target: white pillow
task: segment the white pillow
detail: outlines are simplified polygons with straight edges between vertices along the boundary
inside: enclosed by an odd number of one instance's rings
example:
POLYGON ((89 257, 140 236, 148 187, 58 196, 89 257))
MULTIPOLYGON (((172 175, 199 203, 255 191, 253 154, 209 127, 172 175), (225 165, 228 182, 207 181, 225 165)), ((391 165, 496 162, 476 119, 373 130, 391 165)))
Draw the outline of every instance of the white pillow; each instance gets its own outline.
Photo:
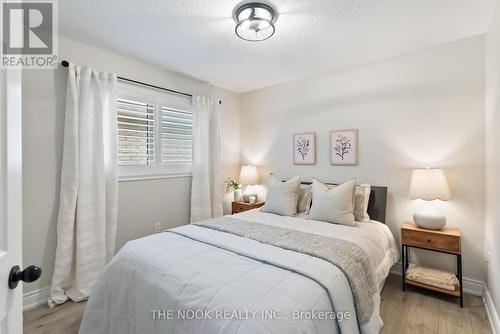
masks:
POLYGON ((366 183, 357 186, 355 191, 354 198, 354 215, 356 221, 365 222, 369 222, 370 218, 367 211, 371 189, 371 185, 366 183))
POLYGON ((266 201, 261 210, 263 212, 273 213, 285 216, 294 216, 297 212, 297 207, 298 191, 300 184, 300 180, 299 175, 285 182, 283 182, 272 173, 269 178, 266 201))
POLYGON ((309 219, 352 226, 356 226, 358 224, 355 220, 353 211, 354 209, 353 199, 357 181, 355 180, 348 181, 331 189, 327 186, 315 179, 313 179, 312 190, 313 191, 312 206, 309 213, 309 219))
POLYGON ((299 213, 303 213, 307 214, 309 212, 311 204, 312 196, 312 187, 311 185, 307 185, 301 184, 299 188, 298 198, 297 205, 297 212, 299 213))
MULTIPOLYGON (((366 183, 365 184, 357 185, 355 190, 354 197, 354 207, 353 211, 354 215, 356 221, 363 222, 367 222, 371 221, 371 220, 367 211, 368 209, 369 200, 371 189, 371 185, 366 183)), ((322 184, 329 189, 332 189, 336 187, 336 185, 328 184, 322 184)), ((300 194, 299 199, 300 201, 300 194)))

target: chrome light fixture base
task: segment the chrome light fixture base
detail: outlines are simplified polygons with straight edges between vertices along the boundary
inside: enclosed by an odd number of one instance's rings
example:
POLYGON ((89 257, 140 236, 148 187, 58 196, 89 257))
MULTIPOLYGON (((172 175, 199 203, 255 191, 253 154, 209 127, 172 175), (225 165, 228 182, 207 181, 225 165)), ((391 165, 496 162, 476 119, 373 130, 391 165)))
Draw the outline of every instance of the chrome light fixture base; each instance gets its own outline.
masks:
POLYGON ((235 32, 237 36, 244 40, 254 42, 262 41, 268 39, 275 34, 275 29, 274 24, 277 18, 276 11, 270 6, 266 4, 257 2, 252 2, 241 5, 234 11, 234 18, 236 23, 235 32))

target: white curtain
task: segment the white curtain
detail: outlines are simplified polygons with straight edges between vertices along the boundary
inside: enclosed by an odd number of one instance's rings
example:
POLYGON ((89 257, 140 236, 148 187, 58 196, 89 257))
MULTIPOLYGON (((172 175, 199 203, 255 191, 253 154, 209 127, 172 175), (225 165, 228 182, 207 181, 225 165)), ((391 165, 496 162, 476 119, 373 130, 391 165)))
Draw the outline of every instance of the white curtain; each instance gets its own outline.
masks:
POLYGON ((193 164, 191 198, 191 222, 222 216, 222 187, 220 171, 220 152, 221 130, 221 117, 220 112, 210 98, 201 96, 193 96, 192 100, 194 109, 193 114, 193 164))
POLYGON ((117 75, 109 73, 101 73, 91 68, 70 64, 68 70, 67 92, 60 197, 57 227, 57 248, 49 302, 50 306, 63 303, 69 298, 74 301, 80 301, 86 299, 97 279, 98 275, 114 254, 117 216, 117 129, 115 103, 117 75))

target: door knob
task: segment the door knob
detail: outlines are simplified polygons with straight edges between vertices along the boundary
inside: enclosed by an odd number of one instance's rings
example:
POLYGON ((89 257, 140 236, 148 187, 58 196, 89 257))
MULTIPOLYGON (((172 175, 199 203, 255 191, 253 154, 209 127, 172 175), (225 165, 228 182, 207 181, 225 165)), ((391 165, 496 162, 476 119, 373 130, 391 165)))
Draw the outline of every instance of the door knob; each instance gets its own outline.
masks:
POLYGON ((9 280, 8 284, 10 289, 16 288, 20 280, 24 282, 29 283, 36 281, 40 277, 42 273, 42 269, 38 266, 34 265, 29 266, 23 270, 17 265, 11 269, 9 276, 9 280))

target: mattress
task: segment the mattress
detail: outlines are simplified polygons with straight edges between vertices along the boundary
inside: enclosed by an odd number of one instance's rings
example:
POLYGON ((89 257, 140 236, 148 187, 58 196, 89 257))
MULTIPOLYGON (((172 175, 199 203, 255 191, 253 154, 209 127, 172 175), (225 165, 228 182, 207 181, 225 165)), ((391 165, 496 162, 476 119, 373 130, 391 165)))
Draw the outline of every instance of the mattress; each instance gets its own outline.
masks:
MULTIPOLYGON (((218 231, 187 225, 130 242, 118 253, 102 273, 89 299, 80 329, 80 334, 129 333, 243 333, 376 333, 382 325, 377 306, 377 316, 368 326, 360 327, 356 319, 356 312, 349 281, 339 268, 321 259, 257 242, 253 240, 218 231), (314 317, 315 310, 327 315, 335 314, 337 318, 318 319, 314 317), (346 314, 351 316, 340 321, 338 317, 346 314)), ((309 220, 304 217, 285 217, 252 210, 232 216, 233 218, 292 229, 299 231, 330 236, 354 242, 362 247, 368 254, 380 286, 398 257, 394 239, 386 226, 377 222, 361 223, 359 227, 350 227, 309 220)))

